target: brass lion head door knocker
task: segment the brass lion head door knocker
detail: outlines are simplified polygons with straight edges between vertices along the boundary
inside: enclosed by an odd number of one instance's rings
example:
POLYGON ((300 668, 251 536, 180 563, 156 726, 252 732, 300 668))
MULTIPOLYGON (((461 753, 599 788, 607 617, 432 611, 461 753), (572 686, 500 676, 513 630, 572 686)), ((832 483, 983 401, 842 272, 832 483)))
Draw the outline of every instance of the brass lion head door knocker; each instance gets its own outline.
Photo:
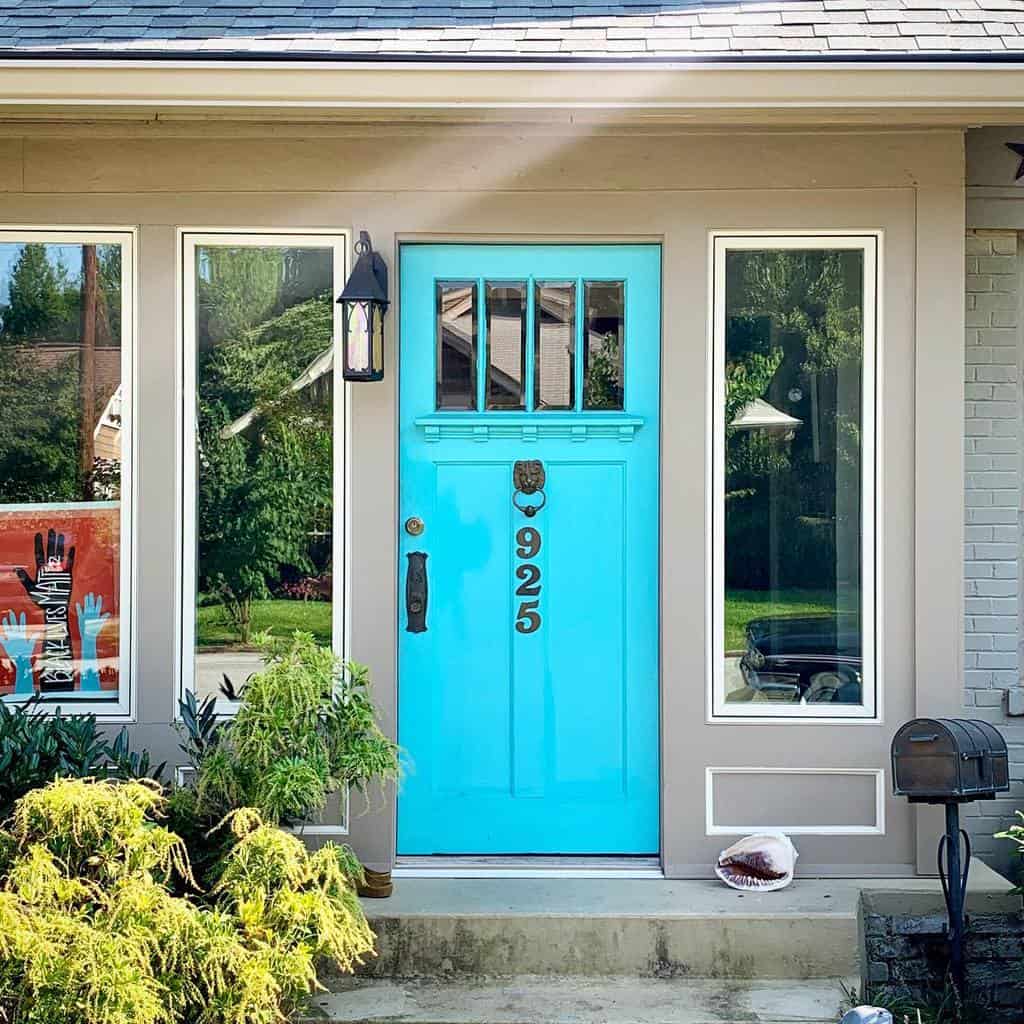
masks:
POLYGON ((539 460, 522 460, 514 462, 513 471, 513 484, 514 488, 513 503, 516 509, 522 512, 529 518, 533 517, 546 505, 546 496, 544 490, 546 479, 543 463, 539 460), (530 496, 538 493, 540 497, 540 504, 526 504, 520 502, 520 496, 530 496))

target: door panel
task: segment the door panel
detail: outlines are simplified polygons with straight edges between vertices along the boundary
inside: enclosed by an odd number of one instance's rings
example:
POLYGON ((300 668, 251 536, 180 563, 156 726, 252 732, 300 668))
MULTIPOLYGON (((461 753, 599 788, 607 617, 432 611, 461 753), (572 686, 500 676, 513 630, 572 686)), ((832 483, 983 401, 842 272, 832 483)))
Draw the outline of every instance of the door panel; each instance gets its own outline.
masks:
POLYGON ((422 535, 400 534, 403 574, 411 551, 427 555, 428 601, 425 633, 406 631, 405 578, 398 581, 401 601, 399 738, 410 759, 410 771, 399 797, 399 854, 507 853, 654 854, 659 849, 658 646, 658 496, 660 309, 660 249, 655 246, 470 246, 406 245, 401 254, 401 522, 418 515, 427 525, 422 535), (515 489, 514 465, 527 461, 543 467, 543 490, 515 489))

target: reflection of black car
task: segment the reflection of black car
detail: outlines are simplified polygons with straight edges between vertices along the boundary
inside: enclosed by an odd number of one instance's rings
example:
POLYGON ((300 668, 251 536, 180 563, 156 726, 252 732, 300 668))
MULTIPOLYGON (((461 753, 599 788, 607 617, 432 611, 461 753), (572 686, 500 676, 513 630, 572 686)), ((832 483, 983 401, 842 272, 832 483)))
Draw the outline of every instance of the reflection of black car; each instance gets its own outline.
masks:
POLYGON ((860 617, 855 612, 798 616, 771 616, 751 620, 746 627, 747 647, 740 663, 745 682, 750 689, 784 701, 788 699, 794 702, 860 704, 862 697, 862 659, 860 617))

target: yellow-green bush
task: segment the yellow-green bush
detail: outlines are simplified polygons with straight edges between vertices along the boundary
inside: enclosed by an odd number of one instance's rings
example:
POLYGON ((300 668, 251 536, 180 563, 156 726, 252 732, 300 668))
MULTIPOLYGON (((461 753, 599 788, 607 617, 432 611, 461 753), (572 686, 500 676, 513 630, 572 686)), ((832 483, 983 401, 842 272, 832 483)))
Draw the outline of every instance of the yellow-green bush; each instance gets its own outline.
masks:
POLYGON ((219 881, 208 894, 196 891, 182 840, 159 823, 165 800, 156 784, 62 779, 19 800, 8 832, 0 834, 0 1020, 7 1024, 277 1024, 316 984, 316 959, 325 956, 347 971, 372 950, 373 939, 349 880, 346 852, 329 845, 312 854, 295 837, 267 824, 250 808, 235 813, 224 825, 235 837, 219 868, 219 881), (174 888, 191 890, 190 895, 174 895, 174 888))

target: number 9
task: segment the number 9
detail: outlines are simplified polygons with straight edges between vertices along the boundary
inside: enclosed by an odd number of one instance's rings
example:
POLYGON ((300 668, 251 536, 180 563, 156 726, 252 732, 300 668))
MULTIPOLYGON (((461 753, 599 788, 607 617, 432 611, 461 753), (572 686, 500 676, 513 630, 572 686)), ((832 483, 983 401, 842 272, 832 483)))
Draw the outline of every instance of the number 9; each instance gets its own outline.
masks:
POLYGON ((530 527, 524 527, 517 531, 516 538, 518 546, 516 551, 517 557, 526 559, 535 557, 541 549, 541 536, 537 529, 530 527))

